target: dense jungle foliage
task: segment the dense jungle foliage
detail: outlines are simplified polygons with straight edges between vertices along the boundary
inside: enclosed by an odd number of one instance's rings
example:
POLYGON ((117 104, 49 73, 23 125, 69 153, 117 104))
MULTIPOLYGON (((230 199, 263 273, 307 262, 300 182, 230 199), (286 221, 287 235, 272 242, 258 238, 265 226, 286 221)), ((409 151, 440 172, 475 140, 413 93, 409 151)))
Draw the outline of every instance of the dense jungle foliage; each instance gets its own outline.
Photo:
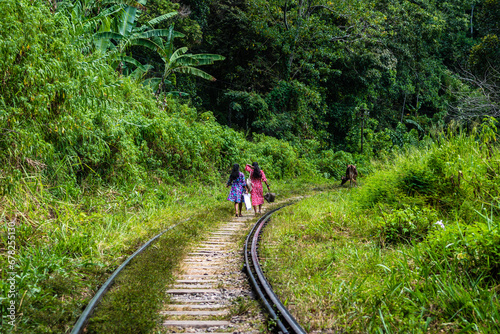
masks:
MULTIPOLYGON (((124 258, 155 233, 188 216, 196 216, 199 210, 220 210, 226 194, 223 185, 232 164, 258 161, 272 182, 278 184, 284 193, 341 178, 347 163, 357 164, 361 177, 380 167, 369 159, 384 159, 397 150, 424 146, 437 139, 452 119, 470 130, 487 115, 486 127, 478 128, 485 145, 495 145, 494 118, 498 116, 500 72, 500 0, 380 0, 374 1, 280 0, 189 0, 178 2, 163 0, 18 0, 0 0, 0 183, 2 330, 47 333, 68 331, 99 285, 124 258), (15 272, 17 317, 14 328, 7 324, 8 272, 15 272), (15 256, 14 264, 3 254, 15 256), (15 236, 15 252, 9 247, 15 236)), ((417 187, 429 187, 435 180, 423 171, 411 176, 417 187)), ((203 217, 186 235, 196 235, 218 218, 203 217)))
POLYGON ((242 155, 246 157, 261 153, 267 145, 274 154, 264 154, 262 165, 277 164, 273 170, 279 177, 298 174, 309 163, 319 172, 338 177, 345 162, 356 160, 363 167, 368 158, 417 141, 443 127, 447 117, 470 121, 498 113, 498 78, 500 43, 497 36, 500 11, 498 1, 424 1, 286 2, 263 1, 171 3, 167 1, 76 1, 55 1, 51 4, 19 2, 2 16, 2 74, 1 126, 2 192, 7 193, 23 173, 42 171, 54 184, 115 182, 123 183, 145 179, 149 172, 164 180, 180 180, 190 176, 213 181, 242 155), (210 74, 200 69, 203 64, 210 74))
MULTIPOLYGON (((393 145, 404 146, 403 136, 411 131, 414 141, 451 118, 466 120, 482 115, 498 115, 499 26, 500 6, 499 1, 435 1, 431 0, 337 1, 230 1, 206 2, 210 15, 194 11, 195 17, 206 17, 207 25, 202 27, 204 40, 197 49, 221 53, 227 58, 224 62, 215 64, 211 72, 218 80, 197 93, 221 123, 251 132, 258 131, 299 144, 312 139, 323 147, 375 156, 393 145)), ((198 8, 198 1, 192 1, 191 7, 198 8)))

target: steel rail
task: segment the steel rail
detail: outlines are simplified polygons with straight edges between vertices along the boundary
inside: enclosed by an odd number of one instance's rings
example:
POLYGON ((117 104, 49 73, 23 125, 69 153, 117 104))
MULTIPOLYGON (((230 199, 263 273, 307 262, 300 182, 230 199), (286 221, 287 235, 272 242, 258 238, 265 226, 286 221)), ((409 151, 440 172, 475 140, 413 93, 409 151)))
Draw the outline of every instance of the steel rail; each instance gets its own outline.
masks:
POLYGON ((131 260, 141 253, 154 241, 162 235, 167 232, 179 225, 190 219, 190 217, 170 227, 153 237, 134 253, 121 264, 101 287, 94 296, 80 316, 72 330, 71 334, 81 334, 94 310, 102 299, 103 295, 107 292, 114 282, 114 280, 116 277, 125 267, 131 260))
POLYGON ((277 209, 269 212, 262 216, 252 228, 246 239, 244 248, 245 260, 245 268, 249 277, 250 282, 254 289, 257 293, 271 317, 276 323, 277 327, 280 329, 280 333, 286 334, 290 333, 288 331, 275 312, 273 308, 270 304, 266 296, 260 287, 260 286, 252 272, 252 266, 251 262, 249 258, 250 251, 248 250, 248 246, 256 228, 260 221, 267 220, 268 218, 273 212, 279 210, 277 209))
POLYGON ((271 317, 276 323, 281 333, 286 334, 290 333, 301 334, 308 334, 300 325, 278 298, 265 276, 259 262, 257 250, 261 232, 263 228, 270 218, 273 213, 288 205, 285 205, 269 212, 262 216, 253 227, 247 237, 244 248, 245 258, 245 267, 251 283, 257 293, 268 311, 271 317))

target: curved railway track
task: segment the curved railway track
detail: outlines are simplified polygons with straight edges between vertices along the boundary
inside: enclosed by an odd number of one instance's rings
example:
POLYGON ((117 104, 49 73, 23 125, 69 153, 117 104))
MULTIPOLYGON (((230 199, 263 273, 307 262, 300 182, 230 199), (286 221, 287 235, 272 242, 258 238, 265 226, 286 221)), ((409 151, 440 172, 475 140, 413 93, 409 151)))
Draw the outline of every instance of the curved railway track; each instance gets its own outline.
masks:
POLYGON ((115 279, 119 274, 131 261, 133 259, 140 254, 147 248, 156 240, 164 234, 190 219, 190 217, 166 229, 149 240, 121 264, 112 274, 100 288, 91 300, 82 313, 72 329, 71 334, 79 334, 85 332, 85 328, 96 307, 97 307, 104 295, 110 288, 113 284, 115 279))
MULTIPOLYGON (((275 326, 274 332, 285 334, 289 333, 306 334, 305 330, 300 326, 273 291, 264 274, 259 262, 258 251, 259 237, 264 227, 269 221, 273 213, 290 204, 286 204, 264 214, 252 227, 246 222, 253 218, 253 214, 247 213, 224 224, 218 230, 211 233, 207 240, 196 246, 183 262, 176 284, 166 292, 168 302, 160 312, 164 320, 160 325, 160 333, 246 333, 262 333, 262 324, 266 322, 263 313, 249 317, 233 314, 234 303, 244 298, 258 297, 275 326), (243 252, 238 242, 250 228, 250 232, 246 237, 243 252), (242 260, 248 280, 241 269, 242 260), (261 324, 261 331, 257 328, 261 324)), ((129 263, 131 259, 139 254, 154 241, 177 224, 151 239, 119 267, 105 283, 91 301, 70 333, 77 334, 82 332, 93 311, 120 271, 129 263)))
POLYGON ((245 256, 245 269, 249 277, 250 282, 267 310, 267 311, 276 324, 278 332, 285 334, 289 333, 300 334, 306 334, 306 332, 300 325, 285 306, 281 302, 273 290, 264 274, 259 262, 258 249, 259 240, 263 229, 268 222, 272 214, 286 206, 282 206, 267 213, 259 219, 251 230, 246 239, 244 252, 245 256))

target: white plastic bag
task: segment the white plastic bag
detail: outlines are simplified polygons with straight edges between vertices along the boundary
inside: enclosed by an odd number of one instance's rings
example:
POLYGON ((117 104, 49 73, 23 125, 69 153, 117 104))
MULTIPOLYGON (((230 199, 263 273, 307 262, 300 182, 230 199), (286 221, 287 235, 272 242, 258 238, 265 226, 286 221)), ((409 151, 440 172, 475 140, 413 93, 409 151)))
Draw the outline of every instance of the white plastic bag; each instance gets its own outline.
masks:
POLYGON ((251 197, 249 193, 243 193, 243 195, 245 203, 246 209, 249 210, 252 208, 251 201, 251 197))

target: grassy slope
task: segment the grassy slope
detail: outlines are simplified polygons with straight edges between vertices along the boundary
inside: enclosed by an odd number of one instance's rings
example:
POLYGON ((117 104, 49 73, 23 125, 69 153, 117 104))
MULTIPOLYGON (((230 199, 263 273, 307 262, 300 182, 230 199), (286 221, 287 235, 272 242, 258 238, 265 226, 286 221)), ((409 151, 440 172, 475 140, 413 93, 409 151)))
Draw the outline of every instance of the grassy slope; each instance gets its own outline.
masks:
POLYGON ((17 224, 16 236, 18 250, 16 258, 18 275, 17 290, 22 299, 17 297, 19 317, 16 332, 31 332, 36 328, 38 332, 64 332, 72 325, 83 308, 111 272, 143 243, 155 234, 179 221, 196 215, 202 210, 214 210, 224 199, 224 189, 208 189, 199 184, 189 187, 178 187, 157 192, 153 189, 139 193, 129 193, 103 188, 101 194, 83 194, 81 198, 69 202, 65 202, 48 197, 46 192, 34 198, 28 190, 24 199, 20 197, 15 198, 16 205, 7 202, 5 197, 2 213, 2 217, 26 217, 17 224))
POLYGON ((496 333, 500 328, 500 305, 498 291, 499 278, 498 274, 500 234, 498 191, 500 187, 500 153, 497 146, 481 145, 480 137, 452 136, 437 144, 396 157, 392 162, 378 166, 379 171, 362 181, 359 189, 342 189, 310 198, 280 212, 264 234, 270 245, 263 248, 266 268, 275 287, 306 329, 343 330, 350 332, 471 332, 496 333), (439 219, 444 225, 444 229, 434 223, 439 219), (458 183, 459 170, 462 179, 458 183))

